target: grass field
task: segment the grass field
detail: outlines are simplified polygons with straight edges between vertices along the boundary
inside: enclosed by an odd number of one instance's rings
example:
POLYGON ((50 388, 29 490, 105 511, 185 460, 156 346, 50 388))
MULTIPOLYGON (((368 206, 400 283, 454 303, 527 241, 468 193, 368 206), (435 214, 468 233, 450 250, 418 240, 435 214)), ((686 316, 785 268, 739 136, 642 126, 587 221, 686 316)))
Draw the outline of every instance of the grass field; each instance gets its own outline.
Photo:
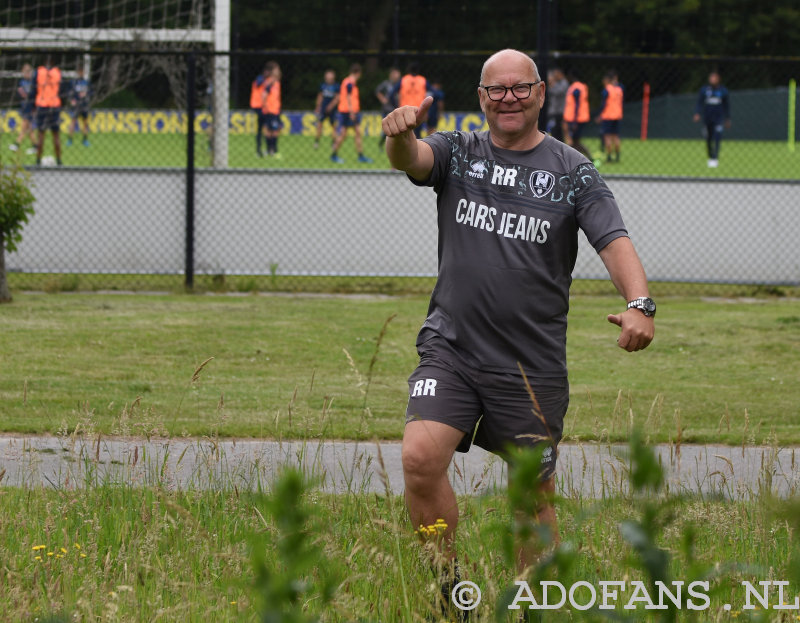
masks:
MULTIPOLYGON (((236 293, 240 294, 271 293, 421 295, 429 296, 435 284, 435 277, 381 277, 248 275, 226 275, 196 274, 191 292, 197 293, 236 293)), ((185 277, 180 274, 126 274, 24 273, 14 272, 7 275, 10 287, 16 291, 43 292, 141 292, 186 293, 185 277)), ((800 287, 751 284, 717 284, 674 282, 652 282, 650 286, 651 295, 660 298, 667 296, 721 298, 754 297, 758 298, 781 297, 800 298, 800 287)), ((570 290, 573 295, 617 296, 613 284, 607 280, 574 280, 570 290)))
MULTIPOLYGON (((644 142, 634 139, 623 140, 621 163, 601 163, 600 170, 603 175, 629 175, 796 180, 800 177, 800 150, 790 154, 784 142, 723 141, 719 169, 709 169, 706 165, 705 141, 699 140, 651 140, 644 142)), ((376 137, 364 137, 365 154, 375 161, 371 164, 357 163, 352 136, 346 140, 339 152, 346 162, 342 166, 331 162, 329 138, 324 138, 318 150, 313 149, 313 137, 293 135, 281 136, 280 143, 281 158, 258 158, 255 153, 255 140, 253 136, 229 135, 229 166, 236 168, 343 169, 384 170, 391 167, 376 137)), ((66 166, 181 167, 186 165, 186 136, 178 134, 109 134, 91 135, 91 146, 86 148, 77 140, 72 146, 63 148, 63 161, 66 166)), ((195 149, 196 166, 210 166, 211 160, 207 137, 198 134, 195 149)), ((602 158, 597 138, 589 138, 585 142, 597 158, 602 158)), ((18 151, 22 163, 35 164, 35 158, 18 151)), ((48 136, 44 154, 52 153, 52 145, 48 136)))
MULTIPOLYGON (((169 435, 204 435, 213 430, 224 436, 371 438, 395 439, 401 436, 407 377, 416 364, 415 335, 426 313, 427 297, 242 296, 18 294, 13 304, 0 307, 3 329, 0 345, 0 430, 34 433, 70 430, 87 418, 103 433, 119 432, 123 418, 169 435), (390 317, 378 347, 375 342, 390 317), (198 366, 213 357, 198 374, 198 366)), ((645 425, 651 441, 800 444, 800 300, 767 298, 750 301, 669 297, 659 300, 656 340, 647 351, 631 355, 615 346, 616 329, 604 317, 621 306, 618 297, 573 297, 568 337, 571 401, 564 432, 571 439, 626 440, 632 423, 645 425)))
MULTIPOLYGON (((435 277, 382 277, 250 275, 195 274, 192 291, 198 293, 256 293, 260 292, 350 294, 429 295, 435 284, 435 277)), ((186 293, 184 275, 88 273, 24 273, 14 272, 7 275, 10 286, 13 290, 46 292, 139 291, 186 293)), ((664 296, 733 298, 738 297, 800 297, 800 287, 757 284, 718 284, 675 282, 652 282, 649 289, 655 298, 664 296)), ((570 290, 573 295, 617 295, 613 285, 609 280, 574 280, 570 290)))
MULTIPOLYGON (((412 342, 426 311, 427 297, 228 295, 17 294, 12 304, 0 306, 0 431, 55 432, 89 448, 96 432, 160 437, 166 448, 173 436, 262 436, 286 438, 397 438, 401 431, 407 376, 417 361, 412 342)), ((431 605, 438 589, 400 497, 356 491, 337 496, 307 487, 288 474, 259 492, 241 491, 205 472, 208 482, 188 491, 170 491, 168 479, 145 486, 99 480, 84 488, 3 487, 0 455, 0 610, 3 621, 257 622, 420 623, 437 619, 431 605)), ((796 299, 731 300, 690 297, 660 299, 656 340, 647 351, 629 355, 614 345, 616 330, 604 318, 621 304, 617 297, 581 296, 572 299, 568 349, 572 394, 566 429, 567 439, 629 439, 632 426, 643 430, 648 441, 796 444, 800 441, 800 302, 796 299)), ((576 492, 556 501, 563 544, 534 568, 529 582, 558 581, 565 585, 611 581, 628 583, 612 610, 563 608, 543 612, 543 621, 722 622, 789 623, 798 619, 800 609, 779 610, 775 586, 765 610, 741 582, 786 581, 784 599, 789 605, 800 592, 800 509, 796 501, 778 501, 762 490, 736 500, 670 496, 655 488, 631 494, 609 488, 601 500, 586 499, 576 492), (699 610, 682 610, 625 610, 635 580, 650 588, 654 579, 708 582, 708 602, 699 610)), ((518 623, 505 607, 514 596, 513 538, 526 533, 516 514, 531 498, 525 478, 517 478, 506 495, 459 497, 458 549, 464 577, 480 586, 483 600, 470 623, 518 623)), ((631 474, 657 484, 658 464, 635 444, 631 474)), ((580 605, 591 597, 582 587, 574 598, 580 605)))

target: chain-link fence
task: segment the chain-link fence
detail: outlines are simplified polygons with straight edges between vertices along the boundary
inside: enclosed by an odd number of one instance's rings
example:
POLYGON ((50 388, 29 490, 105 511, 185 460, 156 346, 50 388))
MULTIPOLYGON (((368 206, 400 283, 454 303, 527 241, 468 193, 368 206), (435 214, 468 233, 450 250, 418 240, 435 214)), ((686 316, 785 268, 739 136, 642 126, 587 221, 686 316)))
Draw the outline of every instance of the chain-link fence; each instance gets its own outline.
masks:
MULTIPOLYGON (((0 70, 1 162, 30 166, 37 203, 17 252, 8 256, 11 287, 41 289, 176 289, 188 283, 196 287, 235 290, 429 291, 437 269, 435 200, 431 189, 417 188, 390 167, 381 142, 382 105, 376 93, 392 94, 386 83, 393 67, 405 74, 414 63, 438 97, 438 130, 478 130, 486 127, 477 103, 476 89, 485 53, 352 55, 310 52, 230 53, 229 109, 214 110, 212 53, 167 51, 152 53, 30 50, 3 54, 0 70), (332 151, 336 119, 317 110, 327 70, 333 71, 335 84, 348 76, 354 63, 360 64, 361 146, 349 128, 337 152, 332 151), (51 131, 46 132, 39 152, 36 111, 23 100, 27 69, 44 65, 48 57, 61 71, 58 154, 51 131), (280 113, 272 119, 258 113, 266 99, 257 80, 271 61, 280 69, 280 113), (114 76, 136 67, 135 81, 115 90, 114 76)), ((685 58, 553 55, 543 65, 587 84, 592 121, 586 125, 582 141, 614 192, 649 275, 658 292, 685 287, 665 284, 739 284, 740 291, 800 285, 800 154, 793 148, 796 137, 795 82, 798 64, 782 59, 685 58), (701 89, 714 69, 729 92, 730 127, 724 126, 719 153, 712 160, 704 134, 707 125, 694 119, 701 89), (598 122, 603 76, 615 72, 625 94, 619 162, 604 153, 598 122)), ((602 264, 584 241, 574 275, 586 290, 609 290, 602 264)))

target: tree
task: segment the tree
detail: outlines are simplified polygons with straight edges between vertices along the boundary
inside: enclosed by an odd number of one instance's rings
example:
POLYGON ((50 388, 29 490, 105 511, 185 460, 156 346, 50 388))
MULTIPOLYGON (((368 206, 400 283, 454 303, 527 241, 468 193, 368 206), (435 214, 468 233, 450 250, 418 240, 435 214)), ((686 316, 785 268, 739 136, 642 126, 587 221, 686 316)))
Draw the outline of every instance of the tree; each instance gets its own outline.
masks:
POLYGON ((242 49, 341 50, 368 50, 393 51, 395 29, 399 35, 398 48, 411 51, 492 51, 505 46, 531 51, 536 49, 537 4, 541 1, 552 2, 551 47, 563 53, 712 55, 729 56, 795 56, 800 45, 800 7, 797 0, 609 0, 537 0, 503 3, 500 20, 498 4, 458 0, 345 0, 338 2, 323 0, 305 0, 302 4, 239 0, 232 4, 237 15, 236 35, 242 49))
POLYGON ((12 298, 7 283, 5 263, 5 251, 14 252, 21 239, 21 229, 28 221, 28 217, 33 214, 34 196, 30 189, 31 181, 29 175, 17 165, 11 166, 5 166, 0 162, 0 303, 10 302, 12 298))

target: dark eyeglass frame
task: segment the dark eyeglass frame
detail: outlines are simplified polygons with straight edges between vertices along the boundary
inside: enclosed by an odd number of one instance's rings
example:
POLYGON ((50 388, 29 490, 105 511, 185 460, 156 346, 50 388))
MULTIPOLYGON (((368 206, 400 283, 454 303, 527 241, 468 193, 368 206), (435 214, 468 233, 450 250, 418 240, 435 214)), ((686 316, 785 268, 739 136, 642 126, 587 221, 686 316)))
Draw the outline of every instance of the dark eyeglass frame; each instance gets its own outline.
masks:
POLYGON ((532 91, 532 87, 544 81, 541 79, 534 82, 528 83, 521 83, 515 84, 510 87, 499 85, 489 85, 491 86, 478 85, 485 90, 488 98, 493 101, 502 101, 510 90, 512 94, 517 100, 528 99, 531 95, 532 91), (515 91, 519 87, 527 87, 527 94, 523 96, 519 96, 515 91), (503 90, 501 97, 494 97, 490 90, 497 90, 495 94, 499 93, 499 89, 503 90))

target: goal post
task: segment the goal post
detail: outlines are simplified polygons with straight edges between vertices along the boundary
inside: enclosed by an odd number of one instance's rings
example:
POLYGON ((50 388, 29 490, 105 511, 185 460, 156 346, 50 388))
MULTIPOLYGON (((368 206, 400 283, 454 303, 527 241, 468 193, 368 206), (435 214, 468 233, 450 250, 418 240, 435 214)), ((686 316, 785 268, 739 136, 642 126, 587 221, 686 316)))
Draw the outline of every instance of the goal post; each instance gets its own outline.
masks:
POLYGON ((214 14, 214 68, 212 81, 213 89, 213 100, 212 115, 213 133, 212 137, 213 151, 213 164, 215 168, 227 168, 228 144, 229 93, 230 83, 230 0, 216 0, 214 14))
POLYGON ((214 42, 214 35, 212 31, 203 30, 194 32, 180 29, 157 29, 107 28, 68 28, 62 29, 40 28, 0 27, 0 47, 43 47, 54 44, 65 47, 72 47, 101 42, 128 42, 175 43, 194 42, 210 44, 214 42))

